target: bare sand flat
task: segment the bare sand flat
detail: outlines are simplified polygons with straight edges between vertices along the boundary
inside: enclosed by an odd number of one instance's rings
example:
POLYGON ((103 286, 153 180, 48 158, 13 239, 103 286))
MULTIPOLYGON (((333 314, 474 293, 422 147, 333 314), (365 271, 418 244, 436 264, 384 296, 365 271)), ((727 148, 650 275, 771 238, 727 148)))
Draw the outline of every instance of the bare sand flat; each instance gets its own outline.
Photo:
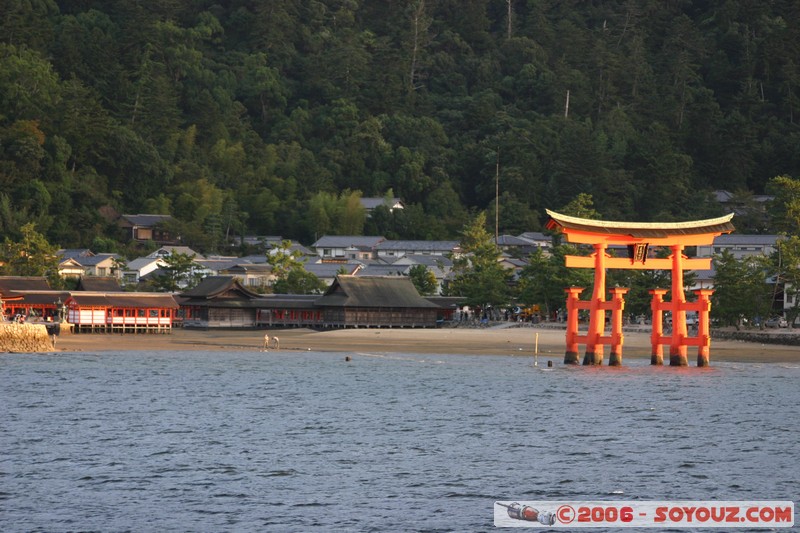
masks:
MULTIPOLYGON (((320 351, 362 353, 399 353, 533 356, 538 337, 538 352, 541 361, 552 360, 554 364, 561 364, 565 349, 565 334, 563 330, 532 327, 496 327, 481 329, 459 328, 425 329, 343 329, 328 331, 316 331, 305 329, 269 330, 280 338, 280 349, 271 351, 290 353, 297 351, 320 351)), ((57 351, 174 351, 178 350, 233 351, 260 351, 263 345, 264 330, 200 330, 176 329, 167 334, 63 334, 57 339, 57 351)), ((753 362, 800 362, 800 347, 725 340, 716 340, 712 338, 710 361, 753 362)), ((623 349, 623 358, 650 358, 650 338, 647 332, 626 332, 623 349)), ((694 366, 696 359, 696 348, 689 347, 689 364, 694 366)), ((665 360, 669 359, 669 348, 665 346, 665 360)), ((606 359, 609 351, 606 347, 606 359)))

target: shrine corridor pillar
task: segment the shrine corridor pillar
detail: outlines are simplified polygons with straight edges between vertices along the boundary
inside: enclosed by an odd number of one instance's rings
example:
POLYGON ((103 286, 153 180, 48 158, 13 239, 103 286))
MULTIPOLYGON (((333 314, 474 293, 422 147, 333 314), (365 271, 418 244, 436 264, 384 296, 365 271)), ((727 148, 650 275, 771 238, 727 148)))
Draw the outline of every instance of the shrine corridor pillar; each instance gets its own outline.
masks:
POLYGON ((590 313, 585 355, 583 365, 601 365, 603 361, 604 347, 601 340, 605 327, 605 311, 602 305, 605 301, 605 295, 606 291, 605 284, 606 275, 605 270, 605 257, 606 243, 594 244, 594 284, 592 298, 590 304, 590 313))
POLYGON ((686 322, 685 307, 686 301, 683 288, 683 244, 671 245, 672 255, 672 275, 671 296, 672 330, 670 346, 670 366, 688 366, 687 347, 685 340, 688 334, 686 322))

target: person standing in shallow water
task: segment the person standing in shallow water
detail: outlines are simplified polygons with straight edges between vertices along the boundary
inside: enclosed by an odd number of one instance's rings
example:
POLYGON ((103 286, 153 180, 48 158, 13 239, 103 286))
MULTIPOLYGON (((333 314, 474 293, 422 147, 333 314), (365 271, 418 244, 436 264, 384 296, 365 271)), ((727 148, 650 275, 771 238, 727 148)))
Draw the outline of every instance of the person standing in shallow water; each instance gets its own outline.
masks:
POLYGON ((267 332, 264 336, 264 342, 263 346, 262 351, 267 351, 269 347, 270 341, 270 337, 268 333, 267 332))

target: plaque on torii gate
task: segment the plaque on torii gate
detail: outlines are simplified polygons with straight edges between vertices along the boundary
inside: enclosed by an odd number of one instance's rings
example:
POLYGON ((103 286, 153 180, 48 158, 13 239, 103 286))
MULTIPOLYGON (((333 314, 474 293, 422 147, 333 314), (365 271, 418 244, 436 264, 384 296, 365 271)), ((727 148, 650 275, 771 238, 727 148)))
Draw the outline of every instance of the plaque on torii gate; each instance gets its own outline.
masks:
POLYGON ((594 253, 589 256, 565 256, 565 263, 568 268, 594 268, 594 283, 592 297, 587 301, 579 300, 583 288, 571 287, 567 289, 567 323, 565 364, 578 364, 578 344, 586 344, 583 365, 603 364, 604 344, 612 345, 608 365, 620 365, 622 361, 624 295, 629 289, 617 288, 611 289, 612 300, 606 300, 605 272, 607 268, 657 270, 672 270, 671 301, 663 301, 667 289, 654 289, 649 292, 653 295, 652 303, 651 364, 663 364, 663 344, 670 347, 670 366, 688 366, 687 346, 698 346, 697 366, 708 366, 710 353, 709 313, 711 289, 696 289, 697 302, 687 302, 683 290, 683 270, 710 270, 712 258, 688 258, 682 253, 686 246, 711 245, 716 236, 733 231, 732 214, 712 219, 683 222, 629 222, 593 220, 569 216, 546 210, 550 218, 546 227, 551 230, 560 230, 570 243, 593 245, 594 253), (698 311, 698 328, 696 337, 689 337, 686 321, 686 311, 698 311), (586 336, 578 333, 578 310, 589 310, 589 324, 586 336), (648 249, 652 246, 670 247, 671 255, 667 258, 648 258, 648 249), (628 257, 611 257, 605 252, 609 246, 627 246, 628 257), (670 335, 664 335, 662 315, 666 310, 672 313, 672 330, 670 335), (605 311, 612 311, 611 336, 605 335, 605 311))

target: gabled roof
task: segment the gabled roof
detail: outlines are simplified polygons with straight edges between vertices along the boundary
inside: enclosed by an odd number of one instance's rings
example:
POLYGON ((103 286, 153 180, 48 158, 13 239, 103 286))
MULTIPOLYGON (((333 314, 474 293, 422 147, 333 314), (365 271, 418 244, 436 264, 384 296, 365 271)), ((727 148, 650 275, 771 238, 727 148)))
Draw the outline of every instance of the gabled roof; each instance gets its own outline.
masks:
POLYGON ((46 278, 42 276, 0 276, 0 292, 5 293, 11 291, 44 290, 52 290, 46 278))
POLYGON ((225 269, 226 272, 233 273, 262 274, 271 274, 273 270, 273 266, 265 263, 261 264, 243 263, 238 263, 225 269))
POLYGON ((145 227, 151 227, 163 222, 168 221, 172 219, 171 215, 151 214, 123 214, 120 219, 132 226, 145 227))
POLYGON ((410 250, 418 252, 427 251, 450 252, 456 250, 460 245, 459 241, 438 241, 416 240, 386 240, 376 245, 375 249, 379 251, 401 251, 410 250))
POLYGON ((396 208, 403 209, 404 206, 400 198, 394 198, 387 200, 386 198, 378 197, 362 197, 360 200, 361 205, 367 210, 371 210, 379 206, 384 205, 391 209, 396 208))
POLYGON ((17 302, 17 305, 56 305, 57 301, 65 302, 71 293, 66 291, 44 290, 32 290, 28 291, 18 291, 3 295, 6 300, 12 300, 17 302))
POLYGON ((165 293, 143 293, 121 292, 101 292, 88 291, 84 292, 74 292, 70 294, 70 300, 79 306, 84 307, 94 307, 141 308, 145 307, 156 308, 169 308, 174 309, 179 307, 173 295, 165 293))
POLYGON ((739 245, 762 246, 775 246, 779 240, 785 239, 785 236, 770 234, 726 234, 715 237, 713 245, 718 246, 732 246, 739 245))
POLYGON ((76 290, 81 291, 110 292, 120 292, 121 288, 118 280, 114 277, 82 276, 79 280, 76 290))
POLYGON ((410 269, 409 265, 382 264, 368 263, 361 269, 357 271, 356 276, 361 277, 372 277, 395 276, 400 276, 405 274, 410 269))
POLYGON ((56 255, 60 257, 65 260, 67 259, 82 258, 91 256, 95 254, 89 249, 62 249, 57 251, 56 255))
POLYGON ((303 266, 305 270, 321 279, 325 279, 334 278, 339 273, 340 269, 344 269, 350 275, 354 274, 364 266, 360 263, 305 263, 303 266))
POLYGON ((381 236, 349 236, 327 235, 322 237, 311 246, 317 248, 346 248, 350 247, 372 249, 379 243, 386 239, 381 236))
POLYGON ((529 246, 533 244, 531 240, 513 236, 511 235, 500 235, 498 238, 497 244, 501 246, 529 246))
POLYGON ((162 265, 164 264, 163 258, 155 258, 141 257, 128 262, 125 268, 126 271, 138 271, 147 266, 151 265, 155 263, 162 265))
POLYGON ((433 308, 437 306, 419 295, 410 278, 402 276, 363 278, 359 277, 339 275, 325 293, 316 302, 316 306, 351 307, 367 307, 371 308, 382 307, 405 308, 433 308))
POLYGON ((203 259, 202 255, 196 252, 189 247, 185 246, 163 246, 146 256, 154 259, 155 258, 169 256, 175 254, 182 254, 190 256, 194 256, 198 259, 203 259))
POLYGON ((192 263, 209 271, 218 272, 232 267, 236 265, 246 263, 241 259, 195 259, 192 263))
POLYGON ((242 285, 234 276, 208 276, 201 281, 196 287, 182 293, 181 296, 186 298, 210 300, 224 295, 229 292, 232 295, 238 295, 246 299, 253 299, 262 298, 262 295, 249 290, 242 285))
POLYGON ((453 261, 447 256, 424 255, 420 254, 407 254, 402 257, 397 259, 393 264, 398 265, 404 264, 409 265, 421 264, 431 268, 441 266, 445 268, 451 267, 453 265, 453 261))
POLYGON ((526 240, 533 244, 544 243, 550 244, 552 241, 552 237, 543 233, 539 232, 524 232, 517 236, 518 238, 526 240))
POLYGON ((80 265, 84 267, 95 266, 101 263, 110 259, 120 258, 119 254, 111 253, 104 253, 90 256, 82 257, 76 257, 75 259, 80 265))

